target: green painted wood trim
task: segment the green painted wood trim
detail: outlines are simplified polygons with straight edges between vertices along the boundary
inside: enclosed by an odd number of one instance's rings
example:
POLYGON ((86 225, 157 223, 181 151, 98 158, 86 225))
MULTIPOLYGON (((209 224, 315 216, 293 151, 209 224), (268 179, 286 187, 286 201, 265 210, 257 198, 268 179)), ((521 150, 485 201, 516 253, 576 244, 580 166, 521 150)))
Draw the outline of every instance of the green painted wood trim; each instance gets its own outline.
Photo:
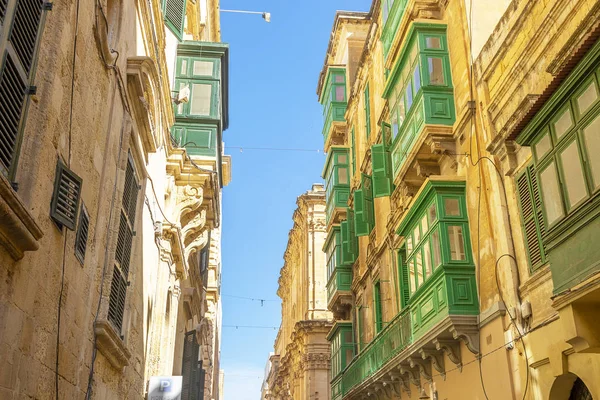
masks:
POLYGON ((323 104, 323 96, 326 91, 330 88, 331 82, 331 76, 335 73, 343 73, 345 78, 346 70, 346 68, 342 67, 328 67, 327 74, 325 81, 319 94, 319 103, 323 104))
POLYGON ((585 77, 598 67, 598 62, 600 59, 600 41, 597 41, 595 45, 591 48, 560 86, 545 103, 543 107, 537 112, 535 116, 517 136, 516 141, 519 145, 530 146, 540 134, 542 126, 550 120, 556 111, 562 107, 564 103, 573 93, 576 89, 585 79, 585 77))
POLYGON ((389 50, 394 40, 398 30, 399 25, 405 10, 408 0, 394 0, 392 6, 389 11, 388 16, 383 26, 381 36, 381 40, 383 45, 384 55, 384 60, 386 60, 388 55, 389 50))
POLYGON ((373 193, 375 198, 390 196, 393 189, 393 177, 391 155, 389 151, 387 151, 384 144, 376 144, 371 147, 372 163, 372 173, 373 193))

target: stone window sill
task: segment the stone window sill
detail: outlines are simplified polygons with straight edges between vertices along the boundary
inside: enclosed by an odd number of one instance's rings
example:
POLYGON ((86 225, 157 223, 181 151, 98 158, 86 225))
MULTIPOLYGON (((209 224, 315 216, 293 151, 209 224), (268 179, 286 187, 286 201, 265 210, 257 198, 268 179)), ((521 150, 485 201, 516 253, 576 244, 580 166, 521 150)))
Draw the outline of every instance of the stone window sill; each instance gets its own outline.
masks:
POLYGON ((24 255, 24 251, 36 251, 39 247, 39 240, 43 235, 40 228, 21 200, 11 186, 10 182, 0 173, 0 242, 15 260, 20 260, 24 255))
POLYGON ((129 359, 131 355, 120 336, 110 322, 106 320, 98 320, 95 324, 96 345, 98 349, 107 359, 112 366, 117 369, 120 370, 129 364, 129 359))

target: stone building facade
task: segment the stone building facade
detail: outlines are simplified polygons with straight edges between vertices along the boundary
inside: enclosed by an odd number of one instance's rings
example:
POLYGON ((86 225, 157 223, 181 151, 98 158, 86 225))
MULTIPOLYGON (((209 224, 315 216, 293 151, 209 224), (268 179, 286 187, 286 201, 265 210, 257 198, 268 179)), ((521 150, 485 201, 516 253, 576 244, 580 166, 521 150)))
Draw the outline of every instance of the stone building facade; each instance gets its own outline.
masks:
POLYGON ((592 238, 599 236, 600 85, 599 2, 591 0, 561 1, 376 0, 368 13, 337 13, 317 91, 325 116, 323 136, 327 159, 324 172, 327 187, 326 252, 341 251, 328 275, 328 305, 336 321, 328 336, 331 344, 331 399, 485 399, 588 399, 600 397, 598 339, 600 256, 592 238))
POLYGON ((183 376, 182 399, 220 399, 221 378, 219 364, 221 309, 219 291, 221 268, 221 189, 230 181, 231 158, 223 154, 222 135, 228 124, 228 45, 220 43, 219 0, 144 0, 132 3, 112 0, 85 1, 1 0, 0 9, 0 399, 35 398, 145 399, 151 376, 183 376))
POLYGON ((282 321, 274 346, 274 354, 270 356, 268 372, 265 377, 263 392, 267 399, 280 400, 329 399, 329 346, 326 336, 332 325, 331 313, 326 309, 326 258, 323 249, 325 237, 325 190, 322 184, 314 184, 312 189, 299 197, 297 202, 298 207, 293 216, 294 225, 290 232, 277 294, 282 300, 282 321))

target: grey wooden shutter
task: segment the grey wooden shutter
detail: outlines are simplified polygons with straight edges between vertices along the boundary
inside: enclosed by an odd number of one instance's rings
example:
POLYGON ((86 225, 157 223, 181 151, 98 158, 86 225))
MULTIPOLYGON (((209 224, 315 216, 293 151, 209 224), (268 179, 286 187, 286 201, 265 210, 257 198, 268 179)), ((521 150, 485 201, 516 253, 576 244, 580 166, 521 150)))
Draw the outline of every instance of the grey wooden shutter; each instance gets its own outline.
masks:
POLYGON ((140 188, 139 188, 132 157, 130 153, 126 169, 125 179, 119 223, 119 227, 115 255, 115 261, 109 301, 109 305, 108 318, 120 332, 123 320, 125 305, 126 293, 128 285, 128 275, 130 268, 131 252, 133 243, 134 231, 134 226, 136 214, 137 200, 140 188))
POLYGON ((89 227, 89 215, 83 203, 82 204, 80 214, 79 222, 77 230, 75 245, 75 254, 77 259, 84 265, 88 237, 89 227))
POLYGON ((181 400, 195 400, 199 398, 199 382, 198 367, 199 345, 196 339, 196 331, 194 330, 186 333, 185 335, 182 365, 182 375, 183 379, 181 400))
POLYGON ((164 17, 166 21, 172 30, 180 37, 183 33, 184 24, 186 5, 186 0, 164 0, 164 17))
POLYGON ((11 25, 10 30, 0 29, 0 49, 4 51, 0 55, 0 168, 5 175, 9 175, 14 167, 18 145, 21 120, 25 107, 27 94, 32 78, 32 68, 41 30, 41 23, 44 6, 44 0, 16 0, 9 9, 8 0, 0 0, 0 26, 11 25), (9 37, 3 36, 1 32, 9 32, 9 37))
POLYGON ((79 204, 82 181, 73 171, 69 170, 63 162, 59 159, 57 165, 55 177, 54 192, 52 197, 50 217, 61 227, 64 226, 71 231, 75 229, 77 215, 79 204))
POLYGON ((541 201, 541 194, 537 182, 537 178, 534 166, 530 164, 517 178, 517 185, 518 197, 521 210, 522 223, 531 270, 541 267, 546 261, 546 256, 543 241, 546 236, 546 230, 541 201))

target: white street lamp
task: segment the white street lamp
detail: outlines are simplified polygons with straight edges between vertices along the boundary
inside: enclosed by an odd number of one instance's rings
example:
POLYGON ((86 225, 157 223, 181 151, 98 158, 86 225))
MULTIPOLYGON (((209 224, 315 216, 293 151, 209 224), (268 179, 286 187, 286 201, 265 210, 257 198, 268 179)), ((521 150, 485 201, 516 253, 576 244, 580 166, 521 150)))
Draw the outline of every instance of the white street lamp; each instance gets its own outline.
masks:
POLYGON ((253 14, 257 14, 262 15, 262 18, 268 23, 270 22, 271 18, 271 14, 268 12, 247 11, 241 10, 228 10, 222 9, 219 11, 224 12, 238 13, 253 14))

